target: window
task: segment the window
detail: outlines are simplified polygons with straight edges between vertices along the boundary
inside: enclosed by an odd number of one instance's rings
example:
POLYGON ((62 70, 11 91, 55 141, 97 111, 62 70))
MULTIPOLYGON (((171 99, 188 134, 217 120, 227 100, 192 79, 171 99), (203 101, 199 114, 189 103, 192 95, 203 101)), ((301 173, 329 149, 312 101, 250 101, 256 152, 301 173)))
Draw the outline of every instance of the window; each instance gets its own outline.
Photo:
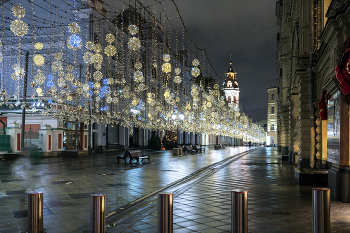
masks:
POLYGON ((271 131, 276 129, 274 129, 274 124, 271 124, 271 131))
POLYGON ((271 113, 269 114, 274 114, 274 107, 271 107, 271 113))
POLYGON ((231 103, 231 97, 229 95, 228 99, 228 103, 231 103))
POLYGON ((271 96, 271 100, 274 100, 274 93, 272 93, 271 96))
POLYGON ((234 97, 234 103, 236 104, 237 103, 237 99, 235 95, 234 97))

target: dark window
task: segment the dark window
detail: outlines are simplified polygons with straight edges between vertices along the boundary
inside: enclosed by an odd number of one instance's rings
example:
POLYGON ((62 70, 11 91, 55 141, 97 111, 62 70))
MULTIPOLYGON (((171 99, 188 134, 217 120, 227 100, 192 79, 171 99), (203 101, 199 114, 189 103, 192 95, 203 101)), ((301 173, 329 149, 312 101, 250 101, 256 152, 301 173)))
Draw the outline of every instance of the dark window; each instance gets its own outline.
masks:
POLYGON ((271 100, 274 100, 274 93, 272 93, 271 96, 271 100))
POLYGON ((274 114, 274 107, 271 107, 271 114, 274 114))

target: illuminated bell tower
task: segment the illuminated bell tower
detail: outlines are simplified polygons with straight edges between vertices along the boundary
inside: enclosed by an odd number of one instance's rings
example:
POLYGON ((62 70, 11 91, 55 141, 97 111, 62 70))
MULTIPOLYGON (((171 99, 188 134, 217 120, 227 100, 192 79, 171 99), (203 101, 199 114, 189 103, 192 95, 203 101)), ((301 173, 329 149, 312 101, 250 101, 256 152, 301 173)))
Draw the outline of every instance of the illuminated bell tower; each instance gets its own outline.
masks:
POLYGON ((225 80, 223 85, 224 85, 223 89, 225 93, 225 97, 228 102, 228 106, 230 107, 239 108, 239 95, 240 91, 238 85, 238 83, 236 79, 236 74, 233 70, 232 65, 232 61, 230 57, 230 66, 227 73, 226 74, 225 80))

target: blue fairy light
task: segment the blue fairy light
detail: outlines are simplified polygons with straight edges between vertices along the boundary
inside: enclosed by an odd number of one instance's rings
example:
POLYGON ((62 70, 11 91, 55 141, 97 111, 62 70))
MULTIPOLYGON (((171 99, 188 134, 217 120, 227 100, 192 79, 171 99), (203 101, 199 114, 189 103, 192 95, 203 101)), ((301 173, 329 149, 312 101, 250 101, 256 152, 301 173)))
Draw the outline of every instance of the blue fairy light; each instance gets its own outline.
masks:
POLYGON ((93 89, 92 88, 94 87, 94 83, 92 82, 88 82, 89 88, 93 89))
POLYGON ((101 98, 105 97, 105 92, 100 92, 99 95, 100 99, 101 98))
POLYGON ((48 99, 48 103, 51 104, 52 104, 52 100, 50 99, 48 99))
POLYGON ((72 47, 80 47, 81 45, 82 39, 80 38, 81 37, 75 34, 71 35, 69 38, 69 42, 72 47))
POLYGON ((103 79, 103 83, 104 85, 108 85, 108 79, 103 79))
POLYGON ((53 80, 54 78, 52 74, 49 74, 47 77, 48 80, 53 80))
POLYGON ((49 87, 50 88, 54 86, 54 82, 51 80, 47 81, 47 85, 46 83, 47 87, 49 87))
POLYGON ((139 115, 138 120, 142 120, 142 117, 140 116, 139 115))

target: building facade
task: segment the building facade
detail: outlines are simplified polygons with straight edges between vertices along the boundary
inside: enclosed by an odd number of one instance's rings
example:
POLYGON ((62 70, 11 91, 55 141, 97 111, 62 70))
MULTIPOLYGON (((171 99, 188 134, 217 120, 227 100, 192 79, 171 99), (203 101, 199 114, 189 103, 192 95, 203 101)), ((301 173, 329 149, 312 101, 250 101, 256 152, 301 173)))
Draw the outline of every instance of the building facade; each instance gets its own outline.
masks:
POLYGON ((268 107, 267 116, 267 134, 266 145, 269 146, 273 146, 273 147, 278 145, 277 123, 277 113, 278 109, 277 100, 277 88, 275 87, 273 88, 269 88, 267 92, 268 92, 268 104, 267 109, 268 107))
POLYGON ((299 183, 312 184, 311 180, 303 176, 302 172, 309 168, 314 172, 312 176, 316 176, 318 181, 324 181, 331 190, 331 197, 346 202, 350 202, 350 186, 349 171, 350 167, 349 126, 349 73, 348 69, 350 26, 350 1, 346 0, 300 1, 277 1, 277 18, 280 31, 277 36, 278 56, 278 112, 279 136, 281 144, 281 153, 289 155, 291 163, 296 165, 296 172, 299 183), (326 181, 321 173, 326 174, 326 181))

